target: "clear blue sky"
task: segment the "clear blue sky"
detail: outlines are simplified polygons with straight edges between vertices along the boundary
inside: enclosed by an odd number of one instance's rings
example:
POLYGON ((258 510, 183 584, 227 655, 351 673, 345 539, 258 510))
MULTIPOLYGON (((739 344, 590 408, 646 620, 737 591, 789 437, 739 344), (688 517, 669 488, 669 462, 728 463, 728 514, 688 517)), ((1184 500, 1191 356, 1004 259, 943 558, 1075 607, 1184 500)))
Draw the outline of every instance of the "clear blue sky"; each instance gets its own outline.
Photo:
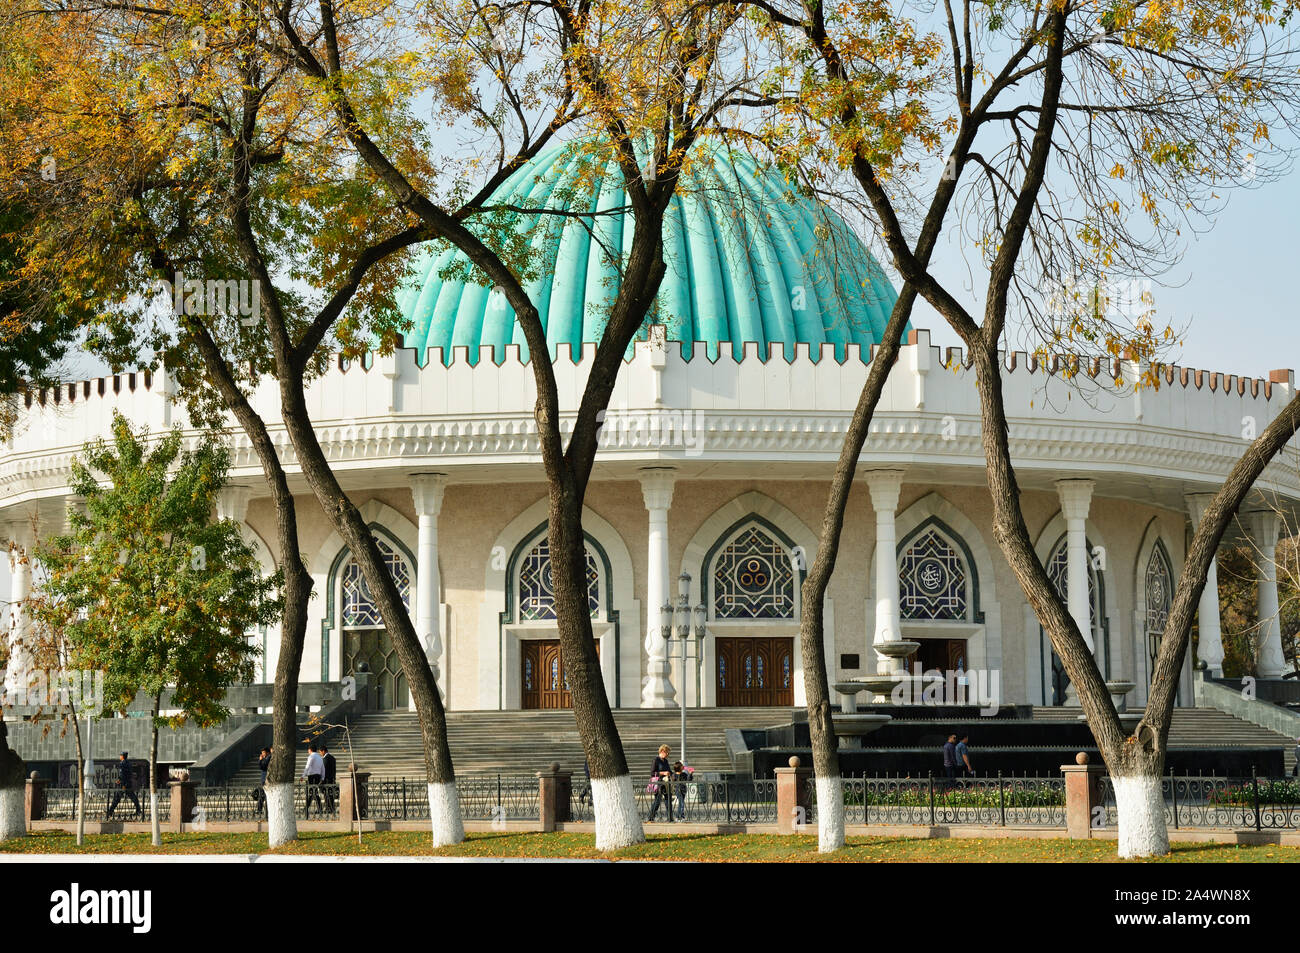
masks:
MULTIPOLYGON (((1278 181, 1252 188, 1235 189, 1210 231, 1191 237, 1184 260, 1162 280, 1173 287, 1153 286, 1159 326, 1186 327, 1182 347, 1169 353, 1170 362, 1201 369, 1260 377, 1275 368, 1300 368, 1300 171, 1294 170, 1278 181)), ((954 347, 961 343, 938 314, 918 302, 912 326, 931 329, 932 343, 954 347)), ((969 279, 957 248, 944 249, 934 271, 952 287, 965 288, 969 279)), ((968 295, 964 301, 980 300, 968 295)))

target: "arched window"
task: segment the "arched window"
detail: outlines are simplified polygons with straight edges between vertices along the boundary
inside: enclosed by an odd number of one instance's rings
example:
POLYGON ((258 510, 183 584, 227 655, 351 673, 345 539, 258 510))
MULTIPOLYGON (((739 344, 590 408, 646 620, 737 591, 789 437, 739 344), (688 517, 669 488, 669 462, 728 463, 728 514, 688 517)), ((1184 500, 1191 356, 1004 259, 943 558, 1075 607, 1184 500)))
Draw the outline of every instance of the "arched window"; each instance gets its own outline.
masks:
MULTIPOLYGON (((382 710, 407 708, 409 699, 406 677, 370 588, 353 556, 349 553, 339 572, 340 615, 343 630, 342 667, 344 676, 368 673, 370 682, 364 705, 382 710)), ((409 612, 413 565, 406 555, 390 540, 375 532, 374 541, 406 608, 409 612)))
MULTIPOLYGON (((369 587, 355 559, 349 556, 341 575, 342 599, 342 620, 344 628, 382 628, 384 624, 369 587)), ((392 578, 396 584, 404 605, 409 609, 410 602, 411 570, 406 560, 391 546, 376 535, 375 542, 392 578)))
MULTIPOLYGON (((532 549, 521 559, 517 578, 519 619, 525 622, 552 621, 556 619, 555 599, 548 539, 544 534, 532 549)), ((600 588, 600 572, 597 560, 588 546, 586 553, 586 569, 588 601, 592 618, 599 618, 601 609, 600 588)))
MULTIPOLYGON (((1090 613, 1090 634, 1093 640, 1095 657, 1104 677, 1109 677, 1110 666, 1108 632, 1104 620, 1104 589, 1094 562, 1090 557, 1087 561, 1087 571, 1090 613)), ((1062 602, 1068 606, 1068 540, 1064 534, 1054 548, 1045 568, 1050 581, 1062 602)), ((1052 705, 1065 705, 1069 678, 1057 653, 1051 649, 1051 672, 1053 696, 1052 705)), ((1085 544, 1087 553, 1095 552, 1091 540, 1087 540, 1085 544)))
POLYGON ((795 577, 790 555, 785 546, 759 525, 751 524, 742 529, 730 542, 719 551, 713 563, 712 578, 714 590, 713 612, 716 619, 793 619, 795 614, 795 577))
POLYGON ((965 621, 969 619, 970 600, 968 571, 964 561, 955 546, 934 528, 928 528, 914 539, 899 560, 900 607, 901 618, 905 620, 930 620, 965 621))
MULTIPOLYGON (((1066 538, 1062 536, 1046 566, 1048 576, 1062 602, 1068 606, 1068 544, 1066 538)), ((1087 559, 1087 569, 1090 609, 1090 626, 1096 631, 1098 616, 1098 594, 1096 570, 1091 559, 1087 559)), ((1089 541, 1086 545, 1089 553, 1094 549, 1089 541)))
POLYGON ((1153 548, 1145 570, 1146 632, 1150 661, 1154 664, 1167 623, 1171 607, 1173 584, 1172 568, 1162 543, 1157 540, 1153 548))

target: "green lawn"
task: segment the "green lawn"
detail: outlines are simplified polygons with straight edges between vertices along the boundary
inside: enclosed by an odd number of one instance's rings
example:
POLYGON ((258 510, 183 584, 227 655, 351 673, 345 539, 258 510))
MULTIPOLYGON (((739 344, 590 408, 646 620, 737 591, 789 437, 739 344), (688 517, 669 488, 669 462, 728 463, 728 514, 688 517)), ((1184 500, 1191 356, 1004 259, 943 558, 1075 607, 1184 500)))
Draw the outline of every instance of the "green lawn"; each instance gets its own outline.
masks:
MULTIPOLYGON (((193 833, 164 835, 162 848, 151 848, 148 834, 90 835, 79 849, 70 833, 44 831, 0 845, 0 852, 17 853, 305 854, 309 855, 527 857, 582 858, 606 856, 618 859, 797 862, 1116 862, 1114 841, 1072 841, 1061 839, 924 839, 873 837, 851 837, 847 848, 830 855, 818 855, 813 836, 785 837, 774 835, 652 835, 646 843, 605 856, 595 851, 593 835, 580 833, 472 833, 461 846, 435 851, 428 847, 428 835, 421 832, 382 832, 365 834, 359 846, 355 834, 305 831, 297 842, 275 851, 267 851, 265 834, 193 833)), ((1166 862, 1300 862, 1300 848, 1292 847, 1179 843, 1166 862)))

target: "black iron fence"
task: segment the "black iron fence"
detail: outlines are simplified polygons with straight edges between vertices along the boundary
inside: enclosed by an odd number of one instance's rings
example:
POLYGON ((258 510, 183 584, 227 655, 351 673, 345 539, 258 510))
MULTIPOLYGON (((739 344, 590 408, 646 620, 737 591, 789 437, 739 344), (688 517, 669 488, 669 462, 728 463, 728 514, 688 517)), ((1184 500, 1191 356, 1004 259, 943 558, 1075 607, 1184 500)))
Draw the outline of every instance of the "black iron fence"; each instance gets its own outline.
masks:
MULTIPOLYGON (((1249 830, 1300 829, 1300 778, 1263 778, 1253 775, 1249 777, 1175 776, 1161 778, 1166 825, 1171 829, 1188 829, 1207 828, 1249 830)), ((1112 780, 1108 775, 1100 778, 1102 815, 1096 819, 1107 827, 1118 826, 1118 813, 1112 780)))
MULTIPOLYGON (((536 820, 540 818, 538 778, 534 775, 459 776, 456 782, 463 820, 536 820)), ((358 800, 363 820, 429 820, 428 783, 423 779, 371 777, 360 786, 358 800)))
MULTIPOLYGON (((1066 820, 1064 777, 999 777, 955 778, 844 777, 841 791, 846 823, 873 825, 960 825, 1065 829, 1066 820)), ((1246 830, 1300 829, 1300 778, 1175 776, 1161 779, 1166 822, 1170 829, 1212 828, 1246 830)), ((761 825, 777 823, 777 780, 744 779, 633 783, 637 809, 644 820, 739 825, 761 825)), ((460 776, 456 782, 463 819, 475 821, 527 821, 540 819, 539 781, 535 775, 460 776)), ((363 820, 427 821, 430 817, 426 780, 400 777, 369 777, 360 781, 355 801, 363 820)), ((186 823, 259 821, 267 816, 261 786, 198 787, 194 812, 186 823)), ((148 820, 148 791, 135 791, 141 812, 122 789, 94 788, 86 793, 86 820, 148 820)), ((340 815, 339 785, 294 785, 295 816, 300 820, 348 820, 340 815)), ((74 788, 45 788, 45 819, 75 822, 78 796, 74 788)), ((593 821, 594 812, 589 781, 573 778, 569 806, 573 821, 593 821)), ((1110 777, 1102 776, 1096 826, 1115 827, 1119 819, 1110 777)), ((808 779, 806 816, 794 820, 814 824, 819 810, 815 779, 808 779)), ((165 787, 158 794, 159 821, 171 821, 171 794, 165 787)))
MULTIPOLYGON (((873 777, 844 778, 842 791, 846 824, 937 825, 965 824, 982 826, 1063 828, 1065 824, 1065 790, 1063 777, 998 777, 948 779, 929 776, 921 778, 873 777)), ((817 796, 815 780, 809 779, 809 821, 817 817, 817 796)))
MULTIPOLYGON (((89 821, 125 821, 148 820, 150 816, 150 803, 148 789, 136 789, 129 792, 119 788, 99 787, 87 791, 85 802, 85 819, 89 821), (132 794, 136 797, 133 803, 132 794)), ((46 787, 45 792, 45 820, 75 821, 77 816, 77 790, 73 788, 46 787)), ((171 804, 169 791, 164 786, 158 792, 158 810, 160 822, 170 821, 171 804)))
MULTIPOLYGON (((644 820, 723 824, 775 824, 777 819, 775 779, 741 779, 731 780, 662 782, 655 784, 634 781, 634 795, 640 815, 644 820)), ((594 812, 589 785, 585 779, 574 779, 570 804, 571 819, 575 821, 593 821, 594 812)))

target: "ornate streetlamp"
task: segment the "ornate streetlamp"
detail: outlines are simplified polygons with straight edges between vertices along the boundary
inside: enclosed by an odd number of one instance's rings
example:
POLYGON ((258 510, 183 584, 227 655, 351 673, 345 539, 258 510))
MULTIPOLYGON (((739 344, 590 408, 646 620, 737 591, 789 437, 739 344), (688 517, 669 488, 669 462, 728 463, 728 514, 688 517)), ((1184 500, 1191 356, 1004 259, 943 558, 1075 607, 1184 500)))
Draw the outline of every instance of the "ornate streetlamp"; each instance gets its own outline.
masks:
MULTIPOLYGON (((684 571, 678 578, 679 596, 676 606, 667 601, 661 608, 661 626, 668 638, 677 640, 683 683, 679 705, 681 712, 680 758, 684 766, 688 764, 686 752, 686 710, 685 695, 686 665, 688 658, 696 662, 697 707, 699 703, 698 694, 699 667, 702 663, 707 611, 701 603, 692 609, 689 603, 689 591, 691 576, 684 571)), ((670 642, 667 654, 672 658, 672 646, 670 642)))

